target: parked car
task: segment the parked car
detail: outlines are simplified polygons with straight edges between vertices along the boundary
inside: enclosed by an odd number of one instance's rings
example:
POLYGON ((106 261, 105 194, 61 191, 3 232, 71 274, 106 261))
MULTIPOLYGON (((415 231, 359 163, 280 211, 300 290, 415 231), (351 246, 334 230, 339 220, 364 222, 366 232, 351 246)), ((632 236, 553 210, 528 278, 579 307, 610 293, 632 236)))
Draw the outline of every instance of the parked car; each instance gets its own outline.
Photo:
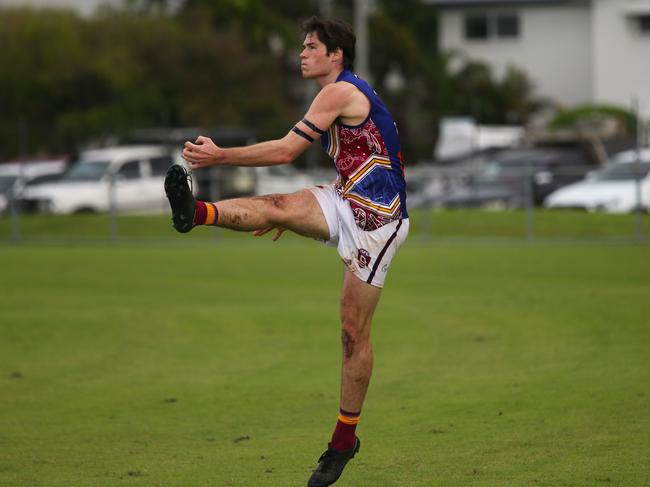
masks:
POLYGON ((262 195, 280 193, 291 193, 320 184, 327 184, 331 182, 335 179, 335 174, 331 172, 322 171, 318 173, 296 168, 290 165, 274 165, 274 166, 255 167, 256 179, 255 194, 262 195))
POLYGON ((593 212, 598 211, 613 213, 629 213, 640 207, 646 211, 650 210, 650 149, 644 149, 638 152, 633 150, 623 152, 613 157, 611 163, 601 170, 589 174, 584 180, 560 189, 548 196, 544 205, 548 208, 582 209, 593 212))
POLYGON ((61 176, 67 167, 67 159, 63 158, 56 158, 54 159, 38 159, 4 163, 0 164, 0 214, 9 211, 10 198, 19 198, 27 186, 46 180, 54 180, 61 176))
POLYGON ((585 174, 599 167, 600 160, 592 155, 587 146, 573 143, 496 150, 474 154, 450 165, 436 167, 427 181, 414 184, 414 176, 407 171, 407 185, 409 189, 409 200, 412 207, 421 206, 433 206, 451 208, 469 207, 490 208, 519 208, 525 206, 529 200, 536 205, 541 205, 548 194, 560 187, 583 178, 585 174))
POLYGON ((57 214, 68 214, 86 212, 108 212, 113 206, 118 211, 143 212, 162 212, 168 207, 164 191, 164 178, 167 170, 174 160, 168 149, 159 145, 143 145, 141 146, 122 146, 82 152, 78 161, 57 181, 29 186, 25 190, 21 201, 23 208, 27 211, 47 212, 57 214))
MULTIPOLYGON (((230 198, 277 193, 291 193, 307 187, 332 182, 336 176, 333 171, 322 171, 299 169, 292 165, 258 167, 214 166, 208 167, 192 172, 192 178, 197 188, 195 194, 199 199, 213 201, 230 198)), ((128 143, 141 143, 165 145, 174 152, 175 159, 180 159, 181 149, 186 141, 192 141, 201 135, 209 137, 218 145, 224 147, 244 146, 253 144, 258 141, 256 133, 248 128, 223 126, 210 128, 200 127, 162 128, 136 129, 127 137, 128 143)))
MULTIPOLYGON (((200 135, 209 137, 218 145, 223 147, 244 146, 258 142, 254 130, 237 127, 221 127, 213 128, 191 127, 181 127, 179 128, 143 128, 132 131, 126 139, 127 144, 162 145, 167 147, 173 152, 175 160, 181 160, 181 152, 185 141, 194 141, 200 135)), ((243 196, 252 196, 255 192, 256 172, 254 167, 223 166, 211 166, 193 172, 192 177, 197 189, 194 194, 200 199, 212 201, 243 196)))
POLYGON ((528 199, 535 205, 541 205, 546 197, 556 189, 581 179, 596 167, 594 161, 588 158, 580 147, 535 147, 524 149, 513 149, 499 152, 492 157, 469 182, 469 196, 453 195, 448 199, 448 205, 466 202, 475 202, 480 206, 499 204, 505 207, 518 208, 525 206, 528 199))

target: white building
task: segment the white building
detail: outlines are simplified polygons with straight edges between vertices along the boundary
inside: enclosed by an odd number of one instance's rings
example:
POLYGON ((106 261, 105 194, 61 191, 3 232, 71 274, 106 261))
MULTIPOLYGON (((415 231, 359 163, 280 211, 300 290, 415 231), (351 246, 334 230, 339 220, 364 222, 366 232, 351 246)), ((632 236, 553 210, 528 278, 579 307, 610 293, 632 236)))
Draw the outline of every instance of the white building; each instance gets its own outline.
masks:
POLYGON ((509 65, 514 65, 526 72, 540 95, 547 96, 566 106, 584 103, 607 103, 630 107, 633 99, 638 98, 643 118, 650 118, 650 0, 424 0, 440 9, 439 44, 442 51, 455 50, 461 52, 468 58, 485 61, 492 65, 497 76, 501 76, 509 65))

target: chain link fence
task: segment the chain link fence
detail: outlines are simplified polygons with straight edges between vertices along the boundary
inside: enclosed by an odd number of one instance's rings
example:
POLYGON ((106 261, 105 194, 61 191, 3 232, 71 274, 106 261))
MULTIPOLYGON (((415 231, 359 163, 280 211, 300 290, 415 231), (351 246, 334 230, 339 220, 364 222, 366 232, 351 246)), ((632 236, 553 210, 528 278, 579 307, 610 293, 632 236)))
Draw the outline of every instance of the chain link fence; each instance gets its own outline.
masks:
POLYGON ((618 159, 604 167, 594 167, 586 165, 544 165, 540 159, 525 164, 520 160, 497 159, 475 160, 467 164, 444 167, 432 165, 414 168, 409 177, 409 208, 421 212, 421 237, 428 239, 437 236, 523 238, 529 240, 556 238, 585 238, 589 239, 618 238, 646 241, 648 234, 648 212, 650 208, 650 149, 623 152, 618 159))
MULTIPOLYGON (((530 165, 491 165, 487 163, 448 167, 422 164, 407 169, 408 205, 411 218, 411 239, 429 242, 441 239, 516 239, 530 242, 563 239, 648 241, 650 226, 650 154, 647 160, 640 158, 595 170, 582 167, 541 168, 530 165)), ((180 241, 171 226, 168 204, 164 196, 162 175, 138 186, 131 180, 114 176, 89 197, 109 201, 105 210, 93 212, 84 207, 66 214, 53 214, 54 203, 41 201, 37 204, 28 198, 30 185, 4 194, 8 201, 0 218, 0 240, 15 244, 46 242, 82 243, 87 242, 180 241)), ((285 193, 333 180, 333 172, 310 172, 288 168, 258 171, 224 171, 212 174, 208 173, 198 181, 195 190, 199 198, 213 201, 232 196, 272 193, 285 193)), ((233 232, 212 229, 192 233, 191 241, 212 241, 233 232)))

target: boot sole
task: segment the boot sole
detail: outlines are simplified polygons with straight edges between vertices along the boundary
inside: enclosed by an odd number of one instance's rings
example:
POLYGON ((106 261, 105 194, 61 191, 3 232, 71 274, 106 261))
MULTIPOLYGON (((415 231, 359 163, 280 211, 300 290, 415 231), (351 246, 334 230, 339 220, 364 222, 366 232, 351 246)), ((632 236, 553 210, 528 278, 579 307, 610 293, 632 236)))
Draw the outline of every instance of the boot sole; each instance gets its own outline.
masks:
POLYGON ((178 165, 173 165, 168 169, 164 184, 164 189, 172 210, 172 219, 174 228, 181 233, 187 233, 194 227, 194 209, 192 206, 192 215, 183 213, 188 213, 184 207, 188 192, 192 199, 194 199, 187 181, 187 173, 184 168, 178 165))

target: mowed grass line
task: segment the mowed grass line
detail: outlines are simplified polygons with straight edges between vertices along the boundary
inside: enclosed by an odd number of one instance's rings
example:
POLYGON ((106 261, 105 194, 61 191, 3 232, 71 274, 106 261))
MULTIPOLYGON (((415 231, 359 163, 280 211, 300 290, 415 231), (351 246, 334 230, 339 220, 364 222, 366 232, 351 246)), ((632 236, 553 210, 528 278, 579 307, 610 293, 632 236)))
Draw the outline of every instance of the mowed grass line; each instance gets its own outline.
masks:
MULTIPOLYGON (((330 435, 337 409, 340 353, 337 309, 342 269, 335 252, 308 241, 289 239, 275 243, 236 238, 211 247, 1 247, 0 257, 0 486, 303 486, 330 435)), ((363 446, 337 486, 650 486, 650 390, 650 326, 650 249, 645 246, 424 245, 413 242, 397 256, 374 323, 375 371, 359 429, 363 446)))

